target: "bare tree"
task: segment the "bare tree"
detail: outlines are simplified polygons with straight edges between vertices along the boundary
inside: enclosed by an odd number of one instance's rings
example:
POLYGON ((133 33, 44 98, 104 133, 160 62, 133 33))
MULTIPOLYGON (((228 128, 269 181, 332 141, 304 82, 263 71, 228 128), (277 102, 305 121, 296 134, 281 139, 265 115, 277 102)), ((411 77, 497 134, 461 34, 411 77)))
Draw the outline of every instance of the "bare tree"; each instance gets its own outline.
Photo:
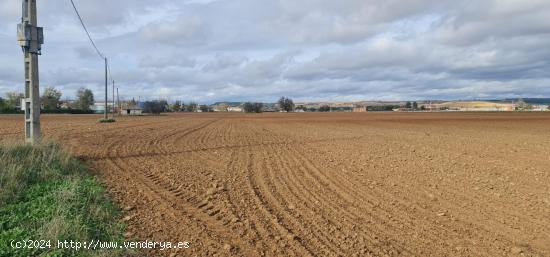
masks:
POLYGON ((143 107, 145 113, 149 113, 158 115, 159 114, 166 111, 166 105, 167 105, 166 101, 146 101, 144 104, 144 109, 143 107))
POLYGON ((329 105, 323 105, 319 107, 319 112, 330 112, 331 109, 329 105))
POLYGON ((256 103, 248 102, 244 104, 244 111, 248 113, 259 113, 263 112, 263 103, 255 102, 256 103))

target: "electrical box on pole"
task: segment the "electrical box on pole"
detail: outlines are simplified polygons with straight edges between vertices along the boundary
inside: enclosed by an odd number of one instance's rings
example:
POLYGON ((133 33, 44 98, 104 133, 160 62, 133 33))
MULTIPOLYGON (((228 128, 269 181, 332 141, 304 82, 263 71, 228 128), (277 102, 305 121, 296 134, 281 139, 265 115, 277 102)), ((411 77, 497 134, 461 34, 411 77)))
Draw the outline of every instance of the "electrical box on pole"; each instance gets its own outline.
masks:
POLYGON ((44 42, 43 32, 43 28, 37 26, 37 13, 36 0, 22 0, 22 16, 21 23, 17 25, 17 39, 23 51, 24 55, 25 87, 25 97, 22 108, 25 110, 25 134, 26 142, 33 144, 40 142, 40 107, 39 84, 38 55, 41 55, 41 46, 44 42))

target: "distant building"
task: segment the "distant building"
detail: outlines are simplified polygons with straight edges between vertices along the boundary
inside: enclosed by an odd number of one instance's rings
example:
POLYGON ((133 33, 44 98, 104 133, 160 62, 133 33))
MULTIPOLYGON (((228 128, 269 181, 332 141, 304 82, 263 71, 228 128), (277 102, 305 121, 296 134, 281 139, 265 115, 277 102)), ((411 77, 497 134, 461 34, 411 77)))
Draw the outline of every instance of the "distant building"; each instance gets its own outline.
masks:
POLYGON ((533 105, 532 107, 532 111, 550 111, 548 108, 550 107, 547 105, 533 105))
POLYGON ((124 116, 138 116, 143 114, 143 108, 142 108, 138 106, 128 106, 121 108, 120 114, 124 116))
MULTIPOLYGON (((90 106, 90 110, 92 110, 96 113, 104 113, 105 109, 105 103, 103 102, 97 102, 93 104, 95 105, 90 106)), ((107 102, 108 112, 112 112, 114 106, 112 102, 107 102)))
POLYGON ((498 103, 483 101, 455 101, 451 102, 447 102, 433 105, 438 107, 441 110, 458 111, 475 112, 473 111, 490 112, 505 112, 510 111, 510 112, 515 110, 515 105, 513 104, 502 103, 498 103))
POLYGON ((76 107, 76 105, 77 101, 71 100, 62 100, 60 103, 60 109, 72 109, 76 107))
POLYGON ((242 107, 238 106, 230 106, 232 107, 228 107, 227 110, 229 112, 243 112, 243 111, 242 107))
POLYGON ((229 105, 227 104, 222 103, 220 104, 215 104, 211 106, 214 112, 227 112, 229 107, 229 105))

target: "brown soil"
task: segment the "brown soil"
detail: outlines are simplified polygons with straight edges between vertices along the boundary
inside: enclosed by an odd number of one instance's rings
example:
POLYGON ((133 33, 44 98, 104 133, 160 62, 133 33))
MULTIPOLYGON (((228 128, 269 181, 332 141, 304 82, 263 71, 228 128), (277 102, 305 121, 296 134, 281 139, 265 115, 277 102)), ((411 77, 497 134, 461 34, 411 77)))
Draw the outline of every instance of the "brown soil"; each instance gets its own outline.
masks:
MULTIPOLYGON (((47 138, 61 141, 76 155, 94 167, 112 195, 124 208, 130 236, 139 240, 162 241, 190 241, 191 247, 185 250, 149 251, 142 254, 153 256, 474 256, 550 256, 550 115, 545 113, 378 113, 333 113, 329 114, 191 114, 150 117, 121 118, 115 124, 97 124, 98 116, 43 116, 43 128, 47 138)), ((0 141, 20 140, 23 125, 21 116, 0 116, 0 141)))

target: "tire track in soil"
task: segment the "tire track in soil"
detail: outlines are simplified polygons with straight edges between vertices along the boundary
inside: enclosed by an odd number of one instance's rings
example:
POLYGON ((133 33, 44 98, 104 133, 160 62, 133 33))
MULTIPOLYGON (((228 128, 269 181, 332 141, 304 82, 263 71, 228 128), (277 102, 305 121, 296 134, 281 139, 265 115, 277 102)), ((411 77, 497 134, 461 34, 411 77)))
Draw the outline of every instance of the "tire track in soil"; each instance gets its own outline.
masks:
MULTIPOLYGON (((398 206, 393 206, 392 210, 394 214, 396 210, 403 211, 399 216, 403 217, 412 216, 406 212, 408 206, 413 205, 419 209, 423 209, 420 202, 415 201, 414 199, 419 199, 426 198, 426 196, 421 194, 418 190, 414 192, 407 192, 408 198, 396 197, 396 194, 389 194, 386 192, 378 190, 375 196, 377 199, 392 198, 398 203, 398 206)), ((477 220, 478 224, 463 221, 462 229, 456 229, 457 224, 454 224, 445 220, 439 223, 442 225, 438 229, 448 236, 450 235, 453 238, 459 238, 461 234, 461 231, 472 231, 471 234, 475 234, 474 230, 478 230, 482 229, 487 234, 491 234, 493 233, 484 226, 480 227, 479 224, 483 224, 483 221, 477 220)), ((505 234, 501 234, 496 236, 501 242, 499 247, 503 248, 507 245, 513 245, 514 243, 510 240, 506 238, 505 234)), ((444 209, 449 210, 457 209, 452 202, 446 202, 439 205, 444 209)), ((359 184, 355 182, 359 180, 356 180, 349 179, 347 183, 353 188, 359 188, 359 184)), ((427 210, 419 215, 424 217, 433 215, 437 210, 427 210)), ((456 196, 464 195, 450 190, 443 189, 438 192, 448 192, 456 196)), ((495 235, 491 238, 483 238, 478 240, 486 242, 494 241, 495 235)), ((427 240, 429 242, 433 242, 439 239, 433 236, 427 240)), ((416 222, 413 218, 407 221, 411 226, 416 222)), ((369 195, 365 192, 357 191, 356 194, 361 195, 369 195)), ((476 202, 471 197, 464 202, 476 202)), ((346 168, 351 169, 352 167, 344 163, 342 165, 346 168)), ((496 254, 502 254, 502 252, 490 254, 485 253, 489 256, 496 254)), ((488 228, 495 227, 487 225, 488 228)), ((319 159, 314 162, 318 163, 319 159)), ((398 194, 406 194, 401 192, 398 194)), ((451 244, 447 247, 451 248, 451 244)), ((459 213, 453 212, 453 213, 457 214, 459 213)))
MULTIPOLYGON (((287 171, 294 170, 295 172, 287 173, 289 179, 282 183, 282 187, 287 187, 294 184, 294 182, 299 182, 295 188, 298 188, 297 193, 292 193, 295 197, 304 199, 302 204, 313 203, 323 203, 322 209, 324 212, 321 218, 318 217, 317 220, 325 220, 327 228, 330 228, 331 235, 325 237, 328 238, 337 238, 342 240, 351 235, 346 235, 340 232, 344 228, 348 228, 348 231, 363 232, 365 236, 373 232, 372 226, 370 229, 361 231, 354 221, 364 220, 364 217, 360 217, 357 213, 353 213, 347 210, 340 205, 334 204, 342 201, 334 192, 330 192, 326 190, 316 190, 322 188, 327 188, 326 185, 319 181, 318 176, 312 176, 313 171, 304 167, 304 160, 295 158, 298 154, 286 148, 282 148, 282 150, 278 150, 271 151, 277 155, 275 159, 283 167, 278 170, 287 171), (327 218, 325 213, 336 213, 345 214, 346 218, 344 219, 345 223, 336 220, 332 218, 327 218), (327 198, 327 196, 336 196, 336 199, 327 198), (285 153, 284 155, 277 154, 278 152, 285 153), (303 197, 298 196, 303 195, 303 197)), ((383 254, 382 250, 386 250, 387 246, 381 248, 379 239, 370 238, 370 242, 375 242, 374 247, 373 245, 365 246, 358 252, 368 253, 378 255, 383 254), (373 252, 375 245, 378 245, 379 252, 373 252)), ((392 246, 388 252, 389 253, 401 252, 402 255, 406 250, 391 250, 392 246)), ((320 208, 314 207, 310 207, 311 210, 317 210, 320 208)), ((334 243, 327 243, 327 245, 334 245, 334 243)), ((379 230, 378 235, 382 234, 379 230)), ((399 245, 394 243, 394 246, 399 245)))
MULTIPOLYGON (((316 255, 323 254, 341 255, 343 254, 333 242, 329 239, 335 237, 335 233, 318 229, 319 220, 316 222, 308 222, 310 227, 306 227, 300 223, 309 220, 310 215, 295 218, 290 215, 284 206, 288 206, 289 194, 295 199, 300 201, 299 205, 295 205, 293 209, 297 206, 309 206, 308 202, 319 202, 324 200, 321 197, 310 190, 313 184, 304 183, 303 178, 303 174, 299 174, 299 170, 286 165, 290 159, 286 150, 283 144, 268 144, 258 149, 263 155, 264 164, 254 172, 258 184, 263 186, 264 190, 262 190, 268 197, 271 202, 277 205, 273 208, 278 211, 280 217, 291 224, 299 230, 301 235, 307 236, 307 232, 313 229, 313 233, 309 233, 311 241, 316 242, 313 248, 325 249, 324 252, 317 252, 316 255), (286 204, 282 199, 287 200, 286 204)), ((308 208, 307 212, 313 212, 314 208, 308 208)), ((331 222, 323 218, 324 223, 329 223, 331 222)), ((269 135, 269 138, 277 138, 273 135, 269 135)), ((314 249, 309 250, 314 251, 314 249)))
MULTIPOLYGON (((347 193, 359 196, 363 196, 362 200, 372 198, 371 206, 374 208, 366 208, 364 201, 362 210, 358 210, 358 213, 379 213, 369 218, 383 222, 383 228, 376 234, 379 235, 389 234, 387 232, 392 231, 389 235, 393 235, 393 237, 401 231, 405 229, 410 230, 417 225, 413 217, 409 217, 409 213, 406 208, 393 205, 391 206, 386 206, 382 205, 381 199, 395 199, 395 195, 380 191, 372 190, 365 191, 357 190, 351 190, 347 193), (395 216, 399 217, 399 222, 392 221, 395 216), (399 227, 406 224, 407 228, 399 227), (391 209, 391 212, 384 210, 391 209), (375 195, 371 194, 373 193, 378 193, 375 195), (393 228, 390 230, 387 228, 393 228)), ((302 154, 305 147, 298 145, 290 149, 287 150, 292 152, 291 157, 295 159, 296 162, 307 168, 308 172, 305 174, 317 174, 316 178, 320 177, 324 175, 319 169, 313 165, 311 160, 306 157, 302 154)), ((439 240, 438 235, 430 235, 432 236, 423 243, 425 244, 430 244, 439 240)), ((350 188, 362 188, 359 186, 353 186, 353 183, 344 181, 339 183, 342 185, 348 184, 350 188)), ((403 244, 405 242, 391 242, 391 246, 398 246, 403 244)), ((412 254, 409 249, 407 250, 402 249, 397 250, 402 255, 403 251, 410 252, 407 254, 412 254)), ((353 207, 353 201, 347 203, 347 209, 352 210, 355 208, 350 208, 350 203, 353 207)), ((342 190, 337 186, 335 190, 342 190)), ((386 241, 390 241, 389 237, 384 240, 386 241)), ((353 215, 349 218, 354 219, 353 215)), ((341 199, 346 201, 350 199, 341 199)), ((403 206, 407 206, 407 204, 403 204, 403 206)))
MULTIPOLYGON (((286 161, 290 158, 282 156, 278 155, 275 159, 286 161)), ((256 169, 254 172, 254 174, 258 173, 262 169, 256 169)), ((271 150, 272 154, 277 154, 278 149, 273 151, 272 152, 271 150)), ((303 191, 302 189, 302 194, 307 194, 308 192, 308 190, 303 191)), ((263 192, 269 192, 268 188, 264 190, 261 191, 263 192)), ((335 244, 328 243, 325 243, 325 244, 330 246, 335 244)), ((335 248, 331 249, 335 252, 339 252, 335 248)), ((316 198, 323 201, 327 199, 316 198)), ((276 209, 280 209, 277 207, 273 208, 276 209)), ((256 184, 262 184, 260 183, 256 182, 256 184)), ((283 186, 287 186, 288 185, 283 184, 283 186)), ((315 198, 314 199, 310 199, 310 201, 314 200, 315 198)), ((288 167, 286 170, 290 170, 288 167)), ((253 186, 254 189, 257 186, 253 186)), ((329 236, 326 236, 326 238, 329 238, 329 236)), ((259 195, 260 195, 260 193, 256 193, 259 195)), ((272 145, 274 144, 270 144, 268 145, 272 145)), ((319 247, 322 247, 322 243, 321 246, 319 247)), ((284 151, 285 150, 281 151, 284 152, 284 151)), ((301 187, 304 188, 306 187, 301 187)), ((312 196, 307 196, 310 197, 312 196)), ((319 202, 318 200, 316 201, 319 202)), ((270 208, 269 206, 268 209, 270 208)), ((276 218, 279 219, 281 218, 276 218)), ((367 251, 366 249, 365 252, 367 251)))
POLYGON ((256 208, 256 210, 261 212, 261 214, 256 214, 254 220, 256 230, 260 226, 264 226, 264 233, 263 238, 265 238, 266 242, 271 241, 274 233, 278 234, 279 237, 287 239, 292 246, 290 249, 285 249, 285 253, 289 250, 294 251, 294 256, 312 256, 313 254, 306 248, 302 244, 295 236, 291 230, 280 223, 279 219, 270 209, 259 188, 255 183, 251 173, 254 171, 254 162, 256 158, 251 148, 246 150, 248 157, 246 161, 245 173, 247 188, 256 208))
MULTIPOLYGON (((244 244, 225 226, 226 224, 220 221, 221 216, 216 216, 216 212, 208 212, 188 201, 181 189, 176 187, 160 175, 150 171, 146 172, 139 166, 127 164, 139 163, 137 159, 120 161, 116 158, 111 158, 107 161, 120 171, 129 170, 128 168, 134 170, 133 176, 126 176, 126 179, 131 179, 137 181, 150 191, 149 196, 161 202, 172 203, 164 205, 164 209, 168 209, 165 211, 171 211, 171 215, 176 217, 183 216, 198 223, 202 231, 205 231, 201 237, 201 243, 209 243, 203 239, 208 238, 216 243, 210 243, 209 247, 212 249, 219 249, 229 241, 235 247, 231 250, 236 254, 241 254, 247 256, 253 255, 254 251, 244 244)), ((113 144, 111 148, 113 152, 121 152, 120 146, 124 145, 121 140, 113 144)), ((196 132, 197 129, 190 129, 196 132)))
MULTIPOLYGON (((396 201, 401 207, 395 205, 390 208, 382 207, 385 209, 392 209, 392 214, 386 213, 378 217, 384 217, 390 215, 395 216, 397 210, 400 217, 405 217, 406 222, 409 226, 408 230, 414 227, 417 222, 413 217, 409 217, 410 215, 407 211, 406 207, 411 205, 410 204, 395 197, 395 194, 389 194, 380 190, 374 199, 397 199, 396 201)), ((300 156, 300 163, 305 164, 313 169, 318 169, 313 166, 313 162, 303 155, 304 149, 303 145, 297 145, 293 148, 294 154, 291 156, 300 156)), ((444 230, 443 234, 448 236, 459 237, 461 232, 455 228, 445 227, 441 227, 436 230, 444 230)), ((427 247, 428 245, 441 239, 435 235, 431 235, 431 236, 425 243, 427 247)), ((355 186, 352 180, 345 180, 339 183, 348 185, 352 188, 361 188, 355 186)), ((504 248, 507 245, 514 244, 510 241, 503 238, 505 237, 499 236, 504 243, 500 247, 504 248)), ((354 194, 359 195, 370 195, 365 191, 356 191, 351 192, 354 194)), ((422 214, 421 216, 430 216, 434 212, 431 212, 422 214)), ((480 226, 471 226, 474 224, 469 224, 472 229, 475 227, 479 230, 480 226)), ((488 256, 494 255, 489 253, 482 254, 488 256)), ((400 218, 400 224, 403 224, 403 218, 400 218)), ((485 230, 487 234, 491 234, 490 230, 485 230)), ((389 224, 384 224, 385 228, 387 229, 389 224)), ((487 238, 483 240, 489 241, 492 239, 487 238)), ((394 226, 394 229, 399 229, 398 226, 394 226)), ((400 245, 394 242, 392 245, 400 245)), ((317 164, 320 160, 315 160, 317 164)), ((449 244, 447 247, 452 248, 449 244)), ((369 209, 365 209, 365 211, 369 211, 369 209)), ((502 254, 502 252, 498 252, 498 254, 502 254)), ((368 191, 372 193, 372 190, 368 191)))
MULTIPOLYGON (((387 231, 388 226, 393 227, 393 234, 398 234, 398 231, 403 230, 403 218, 400 218, 399 223, 394 222, 391 218, 388 221, 387 217, 393 217, 396 213, 401 215, 398 217, 407 217, 405 219, 409 229, 415 228, 415 220, 408 217, 409 216, 406 208, 403 208, 409 205, 404 203, 401 207, 395 205, 388 207, 384 206, 380 206, 379 201, 377 202, 373 202, 373 207, 382 207, 374 209, 378 209, 383 212, 377 216, 373 216, 378 220, 384 220, 384 230, 387 231), (392 213, 384 211, 385 209, 392 209, 392 213)), ((293 152, 290 156, 291 158, 295 158, 295 161, 308 168, 308 172, 305 174, 318 174, 317 178, 325 175, 317 168, 313 165, 311 160, 306 157, 302 154, 305 147, 298 144, 287 150, 293 152)), ((382 192, 382 195, 378 195, 373 199, 390 199, 395 198, 395 195, 389 194, 382 192)), ((435 234, 424 243, 429 244, 438 240, 439 239, 435 234)), ((354 191, 350 191, 349 194, 360 195, 369 195, 368 193, 356 190, 354 191)), ((353 185, 350 181, 338 182, 342 185, 348 184, 353 185)), ((372 212, 372 209, 365 209, 359 213, 372 212)), ((458 232, 454 233, 450 230, 446 230, 447 234, 454 234, 458 235, 458 232)), ((392 242, 390 245, 397 246, 403 243, 392 242)), ((335 191, 341 190, 341 187, 336 187, 335 191)), ((288 158, 281 157, 278 159, 288 160, 288 158)), ((348 188, 361 188, 359 187, 351 186, 348 188)), ((404 249, 401 249, 401 254, 403 254, 404 249)), ((351 215, 351 219, 355 218, 351 215)), ((372 190, 367 191, 372 193, 372 190)), ((353 209, 348 206, 348 209, 353 209)), ((384 232, 378 234, 384 234, 384 232)))
MULTIPOLYGON (((265 210, 260 213, 256 213, 263 208, 254 194, 254 192, 249 186, 246 176, 249 162, 252 157, 250 152, 245 149, 230 149, 230 160, 227 164, 226 169, 228 174, 231 179, 228 179, 230 186, 233 190, 228 190, 227 199, 229 203, 229 208, 238 215, 239 225, 236 229, 239 234, 245 237, 248 242, 260 251, 261 255, 273 256, 290 255, 299 256, 304 254, 303 250, 300 255, 295 253, 300 250, 293 246, 285 249, 284 246, 269 243, 273 238, 274 231, 273 227, 277 228, 278 225, 273 222, 269 215, 265 210)), ((240 133, 242 129, 240 125, 236 129, 232 122, 231 128, 232 138, 241 141, 248 141, 248 135, 240 133)))

